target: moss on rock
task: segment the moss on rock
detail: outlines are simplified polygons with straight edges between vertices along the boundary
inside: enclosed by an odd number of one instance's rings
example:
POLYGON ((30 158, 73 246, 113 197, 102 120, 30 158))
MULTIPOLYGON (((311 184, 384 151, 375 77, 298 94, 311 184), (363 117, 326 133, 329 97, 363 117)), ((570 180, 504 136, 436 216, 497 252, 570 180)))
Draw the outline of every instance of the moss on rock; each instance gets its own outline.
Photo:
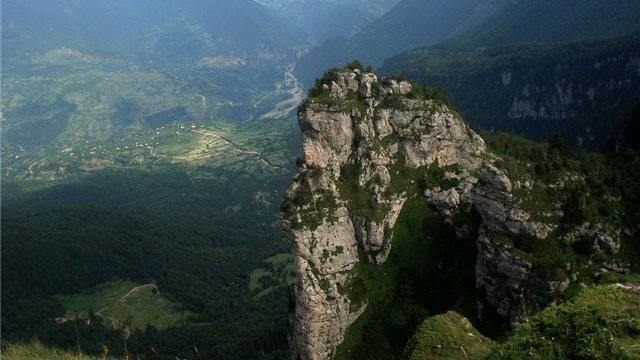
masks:
POLYGON ((409 341, 405 350, 405 356, 410 360, 464 360, 483 359, 489 352, 493 343, 490 339, 485 337, 476 330, 469 320, 455 312, 450 311, 444 314, 434 316, 427 319, 421 324, 414 335, 409 341))

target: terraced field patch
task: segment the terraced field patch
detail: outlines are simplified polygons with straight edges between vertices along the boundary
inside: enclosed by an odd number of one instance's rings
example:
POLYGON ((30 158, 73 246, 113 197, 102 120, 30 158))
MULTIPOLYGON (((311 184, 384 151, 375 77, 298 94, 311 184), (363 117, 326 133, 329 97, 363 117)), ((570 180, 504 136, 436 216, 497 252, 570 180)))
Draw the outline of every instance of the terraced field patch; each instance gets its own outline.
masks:
POLYGON ((88 320, 91 314, 111 322, 114 328, 126 327, 133 330, 138 329, 142 330, 149 326, 153 326, 160 329, 186 322, 191 314, 186 311, 180 310, 179 305, 160 294, 158 287, 154 284, 137 284, 128 280, 116 280, 98 286, 91 290, 81 294, 58 296, 58 300, 62 303, 65 309, 65 316, 55 320, 60 323, 77 319, 88 320))

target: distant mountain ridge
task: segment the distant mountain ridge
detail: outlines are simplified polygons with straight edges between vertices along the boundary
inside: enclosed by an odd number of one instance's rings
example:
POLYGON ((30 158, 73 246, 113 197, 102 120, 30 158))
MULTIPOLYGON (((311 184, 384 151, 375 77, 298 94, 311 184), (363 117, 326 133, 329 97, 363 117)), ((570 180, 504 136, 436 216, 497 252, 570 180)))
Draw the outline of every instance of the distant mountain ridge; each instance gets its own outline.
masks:
POLYGON ((601 39, 623 35, 633 31, 640 30, 640 7, 637 0, 583 0, 579 1, 571 0, 513 0, 506 3, 490 17, 481 23, 468 29, 457 36, 444 42, 447 47, 465 48, 492 47, 511 44, 534 42, 560 42, 593 39, 601 39))
POLYGON ((206 54, 241 54, 246 53, 259 54, 283 52, 292 45, 302 40, 292 28, 275 16, 263 6, 251 0, 238 0, 232 1, 216 0, 156 1, 146 0, 134 1, 130 0, 120 1, 110 0, 97 2, 78 0, 37 0, 31 1, 17 0, 3 5, 3 47, 13 53, 38 50, 44 51, 63 46, 77 45, 81 50, 115 51, 156 56, 202 56, 206 54))
POLYGON ((469 49, 535 42, 540 43, 601 39, 623 35, 640 29, 640 8, 635 0, 622 0, 618 1, 598 0, 575 1, 569 0, 542 0, 538 1, 522 0, 466 0, 456 1, 434 0, 403 0, 382 17, 351 37, 331 40, 314 49, 299 61, 298 72, 303 82, 309 83, 326 69, 354 59, 378 67, 386 59, 413 48, 435 46, 446 48, 469 49))
POLYGON ((503 0, 463 0, 454 2, 449 0, 403 0, 384 15, 353 36, 346 38, 332 39, 327 41, 300 59, 298 66, 298 74, 303 82, 310 83, 315 78, 321 76, 323 71, 327 69, 357 58, 362 62, 376 66, 381 65, 385 59, 398 53, 411 48, 437 44, 461 29, 468 27, 472 22, 470 18, 483 18, 495 10, 495 4, 499 4, 503 0))
POLYGON ((271 9, 285 20, 293 24, 298 30, 304 32, 310 43, 320 43, 330 38, 353 35, 380 16, 400 0, 255 0, 271 9))

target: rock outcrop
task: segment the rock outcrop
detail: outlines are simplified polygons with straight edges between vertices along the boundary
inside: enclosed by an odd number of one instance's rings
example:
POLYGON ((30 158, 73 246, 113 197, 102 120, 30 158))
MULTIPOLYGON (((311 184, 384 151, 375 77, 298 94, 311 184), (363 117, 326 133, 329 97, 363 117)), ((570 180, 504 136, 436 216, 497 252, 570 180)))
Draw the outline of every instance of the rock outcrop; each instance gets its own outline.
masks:
POLYGON ((485 149, 482 139, 469 130, 459 115, 433 100, 411 97, 412 87, 407 81, 380 80, 374 75, 356 70, 336 73, 331 81, 324 84, 319 97, 310 99, 300 110, 299 118, 303 139, 303 156, 298 175, 290 187, 285 204, 285 228, 292 240, 296 273, 292 344, 295 355, 305 359, 323 359, 331 357, 336 346, 342 342, 345 329, 365 310, 366 302, 356 304, 349 295, 349 274, 364 255, 377 263, 384 262, 390 248, 391 232, 409 192, 405 188, 405 181, 395 168, 402 167, 418 168, 437 163, 442 166, 461 163, 473 167, 478 167, 478 160, 485 149))
MULTIPOLYGON (((553 224, 536 221, 514 197, 512 182, 497 164, 499 159, 487 151, 484 141, 466 125, 460 116, 432 91, 413 86, 407 81, 379 78, 374 74, 358 70, 345 69, 328 73, 299 111, 303 150, 297 175, 288 189, 283 207, 282 225, 292 242, 296 276, 293 291, 295 309, 292 314, 291 347, 297 359, 331 359, 344 337, 345 331, 366 310, 367 298, 352 292, 351 281, 358 262, 384 263, 392 246, 393 229, 405 201, 419 194, 450 223, 460 213, 477 213, 480 218, 479 230, 470 232, 467 224, 457 224, 459 237, 477 235, 476 280, 483 306, 489 306, 516 324, 522 321, 531 310, 549 304, 543 293, 556 293, 566 290, 567 282, 547 280, 535 273, 533 258, 517 248, 509 238, 545 240, 555 228, 553 224)), ((597 242, 607 250, 616 248, 614 240, 597 242)))

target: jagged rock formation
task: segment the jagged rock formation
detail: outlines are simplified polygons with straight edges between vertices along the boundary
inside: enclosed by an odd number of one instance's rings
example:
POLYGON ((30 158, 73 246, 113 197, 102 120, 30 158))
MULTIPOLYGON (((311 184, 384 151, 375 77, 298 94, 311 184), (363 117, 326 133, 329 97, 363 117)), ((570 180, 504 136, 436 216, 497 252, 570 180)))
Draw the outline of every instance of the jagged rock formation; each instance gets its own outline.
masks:
MULTIPOLYGON (((283 207, 283 227, 292 241, 296 276, 293 292, 295 303, 291 344, 295 357, 303 359, 331 359, 348 328, 366 309, 367 299, 352 286, 359 262, 366 261, 378 264, 385 262, 391 248, 394 225, 406 200, 419 193, 452 224, 457 214, 478 213, 481 219, 480 230, 470 231, 468 222, 456 223, 458 237, 478 233, 476 277, 483 303, 517 324, 530 312, 550 302, 541 294, 563 292, 567 282, 546 280, 536 273, 532 258, 505 239, 546 239, 555 228, 553 224, 537 220, 523 208, 513 193, 513 183, 497 165, 499 158, 488 152, 485 143, 437 93, 413 86, 407 81, 384 79, 358 69, 343 69, 328 73, 310 94, 310 99, 300 108, 299 117, 303 140, 303 153, 298 173, 288 190, 283 207)), ((609 251, 615 251, 615 246, 602 246, 609 251)))
POLYGON ((484 149, 484 142, 468 129, 458 115, 432 100, 410 99, 405 96, 413 89, 409 83, 391 80, 380 82, 374 74, 364 74, 356 70, 338 74, 330 84, 325 84, 323 90, 330 101, 309 100, 300 113, 300 124, 303 131, 303 162, 299 172, 288 193, 288 206, 285 224, 294 246, 296 277, 295 293, 296 299, 293 336, 294 353, 303 358, 310 359, 330 358, 335 348, 342 340, 345 330, 363 311, 367 304, 354 304, 348 294, 350 273, 359 260, 359 251, 363 252, 378 262, 384 261, 390 246, 389 239, 396 220, 408 194, 398 183, 404 181, 392 172, 401 160, 408 166, 415 168, 435 163, 446 165, 462 162, 473 166, 484 149), (384 105, 391 99, 399 100, 395 109, 384 105))

